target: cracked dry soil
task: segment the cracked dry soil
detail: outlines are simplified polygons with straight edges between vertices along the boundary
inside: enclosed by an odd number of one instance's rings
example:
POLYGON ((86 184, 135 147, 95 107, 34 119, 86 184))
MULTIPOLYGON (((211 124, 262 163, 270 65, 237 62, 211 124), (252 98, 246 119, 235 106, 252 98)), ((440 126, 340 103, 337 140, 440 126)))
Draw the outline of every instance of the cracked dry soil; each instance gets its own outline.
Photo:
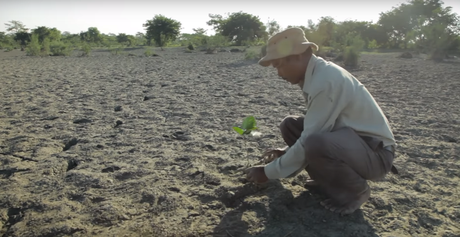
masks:
MULTIPOLYGON (((197 52, 186 54, 179 48, 159 51, 160 57, 111 56, 108 52, 96 51, 89 57, 28 57, 17 51, 0 53, 1 106, 0 117, 0 236, 223 236, 434 236, 447 237, 460 236, 460 192, 460 143, 460 63, 456 61, 437 63, 425 60, 419 56, 409 59, 397 58, 397 54, 363 54, 361 69, 351 72, 368 87, 389 118, 399 145, 395 162, 400 171, 400 175, 389 174, 384 181, 370 183, 373 197, 358 212, 344 218, 324 210, 319 204, 318 196, 302 187, 308 175, 304 172, 295 177, 260 185, 246 184, 242 171, 248 164, 256 164, 262 152, 267 148, 284 146, 277 126, 288 114, 304 114, 305 108, 299 89, 280 80, 273 69, 262 68, 253 61, 243 61, 244 54, 223 52, 212 54, 197 52), (249 115, 256 116, 262 136, 243 139, 230 128, 249 115)), ((132 50, 133 54, 142 55, 143 50, 132 50)))

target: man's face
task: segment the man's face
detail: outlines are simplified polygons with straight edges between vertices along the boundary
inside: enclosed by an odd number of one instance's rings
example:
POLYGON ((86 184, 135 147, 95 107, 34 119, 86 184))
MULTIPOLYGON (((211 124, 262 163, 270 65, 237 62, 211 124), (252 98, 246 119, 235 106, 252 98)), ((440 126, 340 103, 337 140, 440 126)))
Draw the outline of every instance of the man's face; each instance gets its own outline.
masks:
POLYGON ((302 64, 300 60, 295 56, 289 56, 291 57, 281 58, 283 59, 278 59, 272 62, 273 67, 277 69, 278 73, 279 76, 292 84, 297 84, 303 79, 302 72, 302 64))

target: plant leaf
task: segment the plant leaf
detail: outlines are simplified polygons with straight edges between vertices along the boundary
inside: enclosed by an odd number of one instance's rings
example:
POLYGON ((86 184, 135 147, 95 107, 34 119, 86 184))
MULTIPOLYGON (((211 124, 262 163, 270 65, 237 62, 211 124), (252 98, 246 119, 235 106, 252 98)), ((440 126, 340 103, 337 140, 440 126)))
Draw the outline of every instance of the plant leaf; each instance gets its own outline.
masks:
POLYGON ((244 131, 242 131, 244 130, 238 127, 233 127, 234 130, 241 135, 242 135, 246 132, 244 131))
POLYGON ((245 120, 244 120, 242 125, 242 129, 247 130, 251 130, 256 127, 256 121, 254 117, 252 116, 248 116, 250 117, 245 118, 245 120))

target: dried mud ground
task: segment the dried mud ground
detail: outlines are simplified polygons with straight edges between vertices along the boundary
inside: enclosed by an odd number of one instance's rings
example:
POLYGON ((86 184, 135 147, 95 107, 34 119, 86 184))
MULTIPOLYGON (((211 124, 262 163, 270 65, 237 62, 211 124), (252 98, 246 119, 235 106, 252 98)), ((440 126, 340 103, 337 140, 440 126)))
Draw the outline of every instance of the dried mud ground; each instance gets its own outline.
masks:
POLYGON ((220 52, 216 54, 184 53, 182 49, 157 50, 159 57, 143 57, 143 49, 128 52, 138 56, 112 55, 108 52, 96 51, 89 57, 29 57, 18 51, 0 53, 0 106, 0 236, 277 236, 460 236, 460 160, 460 65, 459 61, 436 63, 417 56, 411 59, 398 58, 396 53, 363 54, 361 68, 351 72, 367 86, 389 118, 398 144, 396 162, 400 175, 389 174, 384 181, 370 183, 373 197, 360 210, 350 216, 342 217, 324 210, 320 205, 318 196, 303 187, 308 176, 305 171, 295 177, 262 185, 246 184, 242 171, 248 164, 258 164, 261 153, 268 148, 284 146, 277 126, 286 115, 305 113, 305 106, 299 89, 279 79, 273 69, 258 66, 255 61, 244 60, 244 53, 220 52), (240 123, 244 116, 255 115, 262 136, 242 138, 230 128, 240 123))

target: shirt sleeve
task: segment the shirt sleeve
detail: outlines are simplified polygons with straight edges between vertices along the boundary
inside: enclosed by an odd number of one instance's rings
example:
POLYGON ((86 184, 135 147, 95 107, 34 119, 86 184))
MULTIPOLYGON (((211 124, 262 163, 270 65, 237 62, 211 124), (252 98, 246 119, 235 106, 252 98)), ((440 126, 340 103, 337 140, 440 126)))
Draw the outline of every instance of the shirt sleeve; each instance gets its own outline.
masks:
POLYGON ((328 132, 332 130, 339 115, 350 99, 353 93, 351 85, 344 88, 339 82, 336 87, 332 88, 330 85, 319 90, 310 100, 304 120, 304 129, 300 137, 296 142, 284 155, 268 164, 264 168, 266 176, 270 179, 274 179, 290 177, 302 171, 307 165, 307 159, 305 159, 305 141, 308 136, 314 133, 323 132, 328 132))

